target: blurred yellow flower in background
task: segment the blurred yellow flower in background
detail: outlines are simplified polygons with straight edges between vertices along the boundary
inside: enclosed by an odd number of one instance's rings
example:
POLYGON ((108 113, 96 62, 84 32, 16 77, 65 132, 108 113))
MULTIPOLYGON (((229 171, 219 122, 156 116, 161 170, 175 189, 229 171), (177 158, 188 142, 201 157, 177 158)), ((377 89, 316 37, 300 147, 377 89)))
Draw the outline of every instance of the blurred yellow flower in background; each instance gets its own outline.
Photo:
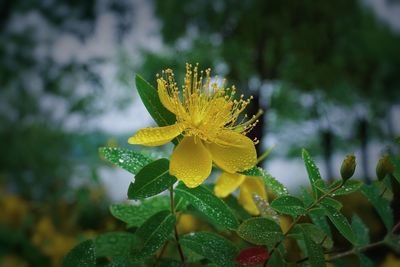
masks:
POLYGON ((256 116, 246 122, 242 120, 238 122, 239 116, 249 103, 251 99, 243 100, 243 95, 237 100, 235 99, 236 87, 227 88, 220 84, 211 81, 210 69, 199 71, 197 66, 193 67, 187 63, 184 84, 181 91, 175 81, 173 72, 169 69, 163 71, 162 77, 158 79, 158 94, 161 102, 165 108, 176 115, 176 123, 168 126, 153 128, 145 128, 140 130, 127 141, 131 144, 139 144, 149 146, 157 146, 165 144, 182 134, 183 138, 172 153, 170 164, 170 173, 184 182, 186 186, 192 188, 198 186, 210 175, 213 161, 220 168, 229 173, 233 173, 243 171, 254 166, 257 160, 255 143, 244 135, 254 127, 256 121, 256 116), (205 78, 202 77, 205 72, 205 78))
POLYGON ((40 219, 34 228, 34 232, 32 236, 32 243, 40 248, 43 253, 51 258, 53 266, 58 266, 62 259, 66 254, 69 251, 74 247, 77 242, 77 240, 65 234, 63 234, 57 231, 50 217, 47 216, 40 219))
POLYGON ((17 227, 21 225, 22 222, 26 216, 29 210, 29 203, 20 197, 15 195, 11 195, 5 194, 0 198, 0 202, 2 209, 2 216, 0 216, 0 222, 8 225, 13 227, 17 227))
POLYGON ((238 202, 252 215, 259 215, 260 212, 255 203, 253 198, 253 194, 257 195, 263 199, 267 201, 267 194, 265 189, 264 184, 260 177, 251 176, 247 176, 235 173, 230 173, 224 172, 218 177, 214 188, 214 192, 217 196, 222 198, 226 197, 240 187, 238 202))

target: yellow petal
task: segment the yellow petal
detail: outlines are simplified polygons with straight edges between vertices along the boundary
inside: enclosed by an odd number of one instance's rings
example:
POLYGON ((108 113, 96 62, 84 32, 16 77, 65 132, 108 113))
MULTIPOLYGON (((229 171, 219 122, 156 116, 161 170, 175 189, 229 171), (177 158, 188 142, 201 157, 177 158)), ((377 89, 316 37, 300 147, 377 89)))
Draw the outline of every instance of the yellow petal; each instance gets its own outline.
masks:
POLYGON ((210 154, 204 146, 200 138, 195 141, 195 137, 189 136, 183 139, 178 145, 173 152, 171 157, 170 164, 170 174, 176 176, 178 180, 182 180, 187 187, 192 188, 196 187, 199 185, 210 175, 212 167, 212 159, 210 154))
POLYGON ((253 199, 253 194, 255 194, 266 200, 267 198, 265 187, 260 177, 251 177, 249 175, 241 185, 240 187, 240 191, 238 200, 239 202, 250 214, 255 215, 259 215, 260 213, 253 199))
POLYGON ((226 197, 240 186, 245 179, 246 176, 238 174, 233 174, 225 172, 223 172, 217 179, 217 180, 215 184, 214 191, 215 195, 222 198, 226 197))
POLYGON ((214 162, 222 169, 228 172, 233 173, 243 171, 252 167, 256 164, 257 158, 255 146, 252 140, 245 136, 239 133, 231 131, 226 130, 220 134, 219 139, 224 145, 212 143, 207 145, 207 149, 208 148, 212 156, 214 162))
POLYGON ((141 129, 133 136, 128 139, 128 143, 133 144, 137 144, 149 146, 158 146, 167 143, 173 139, 181 133, 184 129, 183 125, 179 123, 175 123, 177 124, 162 127, 152 128, 147 128, 141 129))

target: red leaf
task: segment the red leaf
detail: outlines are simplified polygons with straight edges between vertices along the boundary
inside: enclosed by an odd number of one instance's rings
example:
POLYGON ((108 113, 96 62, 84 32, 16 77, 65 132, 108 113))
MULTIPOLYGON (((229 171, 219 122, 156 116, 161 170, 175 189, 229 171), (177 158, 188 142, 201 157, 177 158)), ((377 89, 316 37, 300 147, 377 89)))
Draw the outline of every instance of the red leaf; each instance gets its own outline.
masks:
POLYGON ((263 263, 268 260, 269 256, 268 252, 265 248, 261 246, 256 246, 258 247, 253 247, 247 248, 242 250, 236 258, 236 259, 241 265, 245 266, 256 265, 262 263, 263 263))

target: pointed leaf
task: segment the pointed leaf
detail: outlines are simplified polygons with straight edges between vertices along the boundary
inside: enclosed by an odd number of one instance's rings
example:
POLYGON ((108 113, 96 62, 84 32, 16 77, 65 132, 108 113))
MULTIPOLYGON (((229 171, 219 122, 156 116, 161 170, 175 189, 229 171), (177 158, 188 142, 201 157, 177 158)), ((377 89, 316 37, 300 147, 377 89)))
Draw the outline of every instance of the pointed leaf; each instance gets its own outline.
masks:
POLYGON ((144 223, 150 217, 160 211, 165 210, 170 210, 170 198, 165 196, 157 196, 152 198, 141 201, 141 203, 137 205, 129 204, 112 204, 110 207, 110 211, 113 216, 118 219, 126 223, 128 228, 136 226, 137 227, 144 223))
POLYGON ((359 258, 360 264, 359 266, 366 267, 372 267, 376 266, 373 262, 373 261, 368 258, 368 257, 361 253, 359 253, 357 254, 359 258))
POLYGON ((344 237, 353 244, 357 243, 356 242, 356 238, 349 223, 344 215, 339 212, 339 211, 332 207, 331 206, 322 204, 321 206, 324 206, 329 219, 335 226, 343 236, 344 237))
POLYGON ((277 180, 269 174, 265 172, 262 168, 258 167, 254 167, 250 169, 243 172, 241 173, 248 176, 257 176, 262 177, 265 184, 268 189, 278 196, 288 195, 288 189, 277 180))
POLYGON ((175 216, 168 211, 161 211, 151 217, 141 226, 137 229, 136 234, 139 239, 141 244, 140 248, 135 251, 135 256, 139 259, 144 259, 153 254, 163 245, 173 231, 175 226, 176 220, 175 216))
POLYGON ((288 196, 282 196, 272 201, 271 206, 275 211, 285 214, 288 214, 294 216, 298 215, 302 215, 306 213, 306 208, 305 210, 304 204, 301 200, 295 197, 287 195, 288 196))
MULTIPOLYGON (((328 223, 325 215, 325 211, 324 210, 323 215, 313 209, 308 214, 314 224, 316 225, 324 231, 324 233, 328 235, 328 237, 332 238, 332 234, 328 223)), ((302 191, 303 200, 306 206, 310 206, 313 202, 313 198, 309 192, 303 188, 302 191)))
POLYGON ((79 244, 75 247, 66 255, 61 264, 61 267, 95 267, 96 265, 96 255, 94 243, 92 240, 88 240, 79 244))
POLYGON ((390 160, 392 164, 393 164, 395 168, 393 174, 393 175, 399 184, 400 184, 400 159, 394 155, 390 155, 390 160))
POLYGON ((358 216, 354 214, 352 218, 352 225, 351 223, 352 228, 357 240, 357 245, 359 246, 363 246, 369 244, 370 240, 369 235, 369 230, 362 220, 358 216))
POLYGON ((363 185, 361 189, 362 193, 364 194, 374 207, 380 216, 387 230, 389 231, 392 229, 393 225, 393 214, 392 210, 390 206, 390 202, 386 199, 380 196, 381 192, 379 188, 379 182, 376 182, 370 185, 363 185))
POLYGON ((102 257, 109 256, 113 257, 128 256, 133 249, 138 245, 138 238, 133 234, 125 232, 109 232, 111 233, 106 233, 98 236, 95 240, 95 244, 96 254, 97 257, 102 257))
POLYGON ((145 198, 159 194, 167 189, 177 181, 175 177, 169 174, 169 161, 166 159, 159 159, 143 167, 138 173, 135 177, 135 181, 130 184, 128 191, 128 199, 140 199, 145 198))
POLYGON ((233 212, 222 200, 217 197, 209 190, 203 186, 199 186, 191 189, 187 187, 181 182, 175 189, 176 195, 184 200, 188 202, 205 215, 213 222, 217 225, 224 228, 233 230, 238 227, 238 222, 233 212))
POLYGON ((237 231, 238 235, 248 242, 258 245, 264 245, 273 246, 277 242, 283 239, 283 234, 281 229, 279 225, 273 220, 267 218, 259 217, 257 218, 252 218, 247 220, 240 225, 237 231))
MULTIPOLYGON (((363 184, 361 181, 353 180, 347 180, 343 186, 342 184, 342 187, 336 190, 332 195, 332 196, 336 196, 345 195, 355 192, 359 190, 363 184)), ((334 188, 335 188, 343 181, 336 181, 330 185, 328 190, 334 188)))
POLYGON ((319 170, 314 161, 309 154, 304 148, 302 151, 302 155, 303 159, 309 178, 311 185, 312 186, 315 198, 319 198, 322 194, 321 190, 327 189, 324 187, 326 187, 321 177, 319 170))
POLYGON ((230 241, 223 237, 213 233, 205 232, 198 232, 196 233, 192 233, 185 235, 180 238, 180 244, 185 247, 188 248, 198 254, 203 256, 212 262, 220 266, 224 266, 228 267, 235 266, 234 257, 238 254, 238 250, 230 241))
POLYGON ((137 90, 142 101, 149 113, 155 121, 159 126, 165 126, 174 124, 176 121, 175 115, 165 108, 162 104, 159 98, 157 90, 140 76, 141 75, 135 74, 135 81, 137 90))
POLYGON ((338 201, 334 199, 329 197, 326 197, 320 202, 326 205, 328 205, 338 210, 341 210, 342 206, 343 207, 342 203, 341 203, 338 201))
POLYGON ((299 226, 303 231, 303 236, 308 257, 309 263, 310 261, 310 266, 316 267, 321 266, 326 266, 324 255, 322 248, 322 247, 313 240, 308 231, 310 229, 303 229, 303 226, 299 226))
POLYGON ((317 226, 313 224, 309 223, 304 223, 300 224, 297 224, 293 229, 288 236, 289 236, 296 239, 303 240, 303 233, 307 233, 308 236, 317 244, 322 244, 322 246, 329 249, 333 247, 333 242, 331 238, 327 236, 327 234, 323 232, 323 230, 317 226))
POLYGON ((110 162, 128 171, 133 174, 137 174, 141 168, 152 162, 153 160, 139 152, 127 149, 121 148, 103 147, 99 149, 100 156, 101 155, 110 162))

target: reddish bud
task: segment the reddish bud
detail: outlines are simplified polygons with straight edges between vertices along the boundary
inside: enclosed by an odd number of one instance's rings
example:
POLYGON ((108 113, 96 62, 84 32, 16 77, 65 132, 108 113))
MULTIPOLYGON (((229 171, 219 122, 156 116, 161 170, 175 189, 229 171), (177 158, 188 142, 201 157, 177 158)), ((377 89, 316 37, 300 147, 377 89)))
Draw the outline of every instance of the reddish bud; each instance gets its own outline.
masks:
POLYGON ((247 266, 256 265, 262 263, 263 263, 269 259, 269 254, 267 250, 263 247, 262 246, 258 246, 256 247, 252 247, 241 250, 239 254, 236 258, 237 262, 238 262, 243 266, 247 266))

